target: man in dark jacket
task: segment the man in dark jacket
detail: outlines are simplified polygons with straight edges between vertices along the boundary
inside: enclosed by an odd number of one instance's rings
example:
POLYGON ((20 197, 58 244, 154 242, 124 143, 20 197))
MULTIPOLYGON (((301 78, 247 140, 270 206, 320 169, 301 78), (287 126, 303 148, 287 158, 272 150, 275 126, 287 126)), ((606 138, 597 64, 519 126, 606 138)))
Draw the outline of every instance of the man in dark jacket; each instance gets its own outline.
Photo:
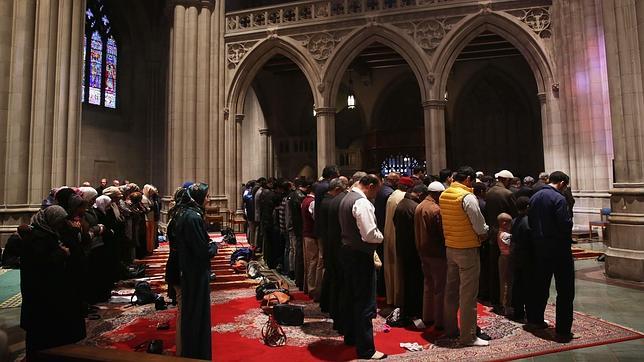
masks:
POLYGON ((523 320, 527 313, 529 316, 528 320, 535 320, 532 316, 534 312, 533 302, 534 298, 531 292, 533 284, 534 268, 534 251, 528 219, 529 197, 523 196, 517 199, 518 216, 513 221, 511 231, 511 242, 510 247, 513 269, 512 296, 511 301, 514 312, 513 319, 519 321, 523 320))
POLYGON ((327 246, 328 253, 325 257, 326 268, 323 283, 328 277, 331 281, 329 301, 329 312, 331 317, 334 321, 333 328, 341 334, 344 334, 344 329, 342 323, 343 317, 347 312, 347 306, 342 302, 341 293, 344 285, 344 281, 340 257, 341 247, 341 230, 339 222, 339 207, 342 200, 348 193, 349 182, 346 177, 342 176, 336 179, 340 182, 338 186, 342 190, 331 199, 328 206, 328 218, 327 235, 328 239, 327 246))
POLYGON ((402 285, 403 295, 403 302, 401 306, 402 311, 405 316, 413 318, 422 318, 423 289, 424 281, 420 258, 416 246, 416 241, 414 223, 414 219, 415 211, 418 206, 420 201, 427 195, 427 186, 421 183, 413 187, 398 204, 394 212, 393 221, 396 229, 396 258, 402 265, 402 278, 396 281, 402 285))
MULTIPOLYGON (((391 172, 386 177, 384 182, 377 195, 374 203, 376 220, 379 230, 383 231, 384 229, 386 214, 386 209, 387 201, 396 188, 400 177, 399 173, 391 172)), ((385 296, 385 287, 384 268, 379 268, 377 271, 377 294, 380 296, 385 296)), ((376 251, 380 259, 384 262, 384 251, 383 244, 379 244, 376 251)))
POLYGON ((560 171, 555 171, 549 175, 549 184, 533 195, 530 200, 530 207, 528 215, 532 238, 535 249, 535 315, 528 321, 533 328, 546 328, 547 324, 543 321, 543 317, 548 298, 551 281, 554 274, 557 295, 556 306, 556 328, 557 340, 561 342, 568 342, 575 337, 571 332, 573 319, 574 283, 574 266, 571 249, 573 223, 565 197, 561 193, 569 184, 569 176, 560 171))
POLYGON ((286 226, 289 237, 289 242, 291 246, 289 257, 289 261, 295 282, 299 289, 303 291, 304 285, 304 270, 303 239, 302 232, 303 224, 301 210, 302 201, 308 193, 310 188, 311 182, 302 177, 295 180, 295 184, 296 188, 289 193, 288 198, 288 202, 286 216, 286 226))
POLYGON ((506 213, 510 215, 514 218, 517 214, 516 203, 513 193, 508 188, 514 176, 509 170, 503 170, 494 175, 497 180, 496 184, 487 191, 485 197, 486 205, 484 215, 486 223, 490 226, 488 245, 488 266, 487 270, 489 287, 488 291, 489 293, 490 302, 496 307, 499 303, 500 294, 498 264, 498 258, 500 253, 496 238, 498 231, 498 222, 497 218, 499 214, 506 213))

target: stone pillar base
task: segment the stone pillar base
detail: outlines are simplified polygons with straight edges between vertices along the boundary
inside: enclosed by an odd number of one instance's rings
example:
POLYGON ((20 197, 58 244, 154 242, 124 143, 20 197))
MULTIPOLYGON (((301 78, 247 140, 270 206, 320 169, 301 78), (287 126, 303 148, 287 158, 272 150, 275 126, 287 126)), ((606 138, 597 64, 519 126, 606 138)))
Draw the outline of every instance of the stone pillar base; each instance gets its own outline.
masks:
MULTIPOLYGON (((619 249, 609 247, 606 252, 605 269, 607 275, 612 278, 617 278, 641 282, 644 282, 644 251, 638 251, 619 249)), ((644 228, 641 229, 640 233, 644 233, 644 228)))
POLYGON ((611 198, 611 213, 609 217, 610 227, 609 225, 610 245, 606 253, 606 259, 605 266, 608 277, 625 279, 635 281, 644 281, 644 184, 619 184, 615 183, 615 188, 610 190, 611 198))

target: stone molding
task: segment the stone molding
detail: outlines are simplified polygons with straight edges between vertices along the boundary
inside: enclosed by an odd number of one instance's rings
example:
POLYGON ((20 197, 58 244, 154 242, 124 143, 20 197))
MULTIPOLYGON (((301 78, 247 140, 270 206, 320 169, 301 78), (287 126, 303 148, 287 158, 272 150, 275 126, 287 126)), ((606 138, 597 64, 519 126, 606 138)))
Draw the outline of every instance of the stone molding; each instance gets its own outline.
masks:
POLYGON ((271 134, 269 129, 267 128, 263 128, 258 130, 260 135, 269 136, 271 135, 269 134, 271 134))
POLYGON ((332 115, 335 115, 336 111, 336 109, 332 107, 320 107, 315 109, 316 113, 316 117, 332 115))
POLYGON ((210 9, 211 11, 215 9, 216 1, 214 0, 170 0, 167 5, 171 7, 178 6, 191 7, 195 7, 199 9, 206 8, 210 9))
POLYGON ((447 102, 443 100, 429 100, 422 102, 422 104, 423 108, 430 109, 444 109, 446 106, 447 102))

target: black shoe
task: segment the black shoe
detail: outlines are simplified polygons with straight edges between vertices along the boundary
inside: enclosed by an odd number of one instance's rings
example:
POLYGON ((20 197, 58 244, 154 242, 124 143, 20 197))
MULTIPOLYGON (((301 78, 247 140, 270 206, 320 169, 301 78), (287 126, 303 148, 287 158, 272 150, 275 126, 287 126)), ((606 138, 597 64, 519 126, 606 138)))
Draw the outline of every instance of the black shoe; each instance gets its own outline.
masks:
POLYGON ((526 329, 531 330, 541 330, 546 329, 550 326, 544 321, 542 322, 536 323, 530 322, 525 325, 526 329))
POLYGON ((477 331, 476 336, 481 339, 486 341, 490 341, 492 338, 486 333, 481 331, 477 331))
POLYGON ((555 337, 555 341, 559 343, 568 343, 575 339, 579 339, 581 337, 578 335, 576 335, 572 333, 562 334, 557 333, 555 337))

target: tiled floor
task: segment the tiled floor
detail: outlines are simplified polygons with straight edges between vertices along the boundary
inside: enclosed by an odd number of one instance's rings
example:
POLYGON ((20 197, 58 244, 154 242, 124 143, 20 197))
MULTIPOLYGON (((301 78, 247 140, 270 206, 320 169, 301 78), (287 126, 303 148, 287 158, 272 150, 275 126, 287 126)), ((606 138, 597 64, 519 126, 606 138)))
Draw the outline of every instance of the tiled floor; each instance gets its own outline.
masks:
MULTIPOLYGON (((608 321, 644 332, 644 291, 636 289, 577 279, 576 284, 575 310, 596 316, 608 321)), ((522 360, 526 361, 644 361, 644 339, 586 348, 529 358, 522 360)), ((18 327, 19 321, 19 308, 0 309, 0 321, 4 320, 4 326, 10 336, 10 344, 13 350, 24 348, 24 344, 20 342, 25 336, 18 327)), ((600 266, 604 264, 591 259, 578 261, 574 264, 577 271, 600 266)), ((576 245, 585 249, 601 250, 601 243, 576 245)), ((554 303, 555 299, 554 282, 552 284, 550 302, 554 303)))

